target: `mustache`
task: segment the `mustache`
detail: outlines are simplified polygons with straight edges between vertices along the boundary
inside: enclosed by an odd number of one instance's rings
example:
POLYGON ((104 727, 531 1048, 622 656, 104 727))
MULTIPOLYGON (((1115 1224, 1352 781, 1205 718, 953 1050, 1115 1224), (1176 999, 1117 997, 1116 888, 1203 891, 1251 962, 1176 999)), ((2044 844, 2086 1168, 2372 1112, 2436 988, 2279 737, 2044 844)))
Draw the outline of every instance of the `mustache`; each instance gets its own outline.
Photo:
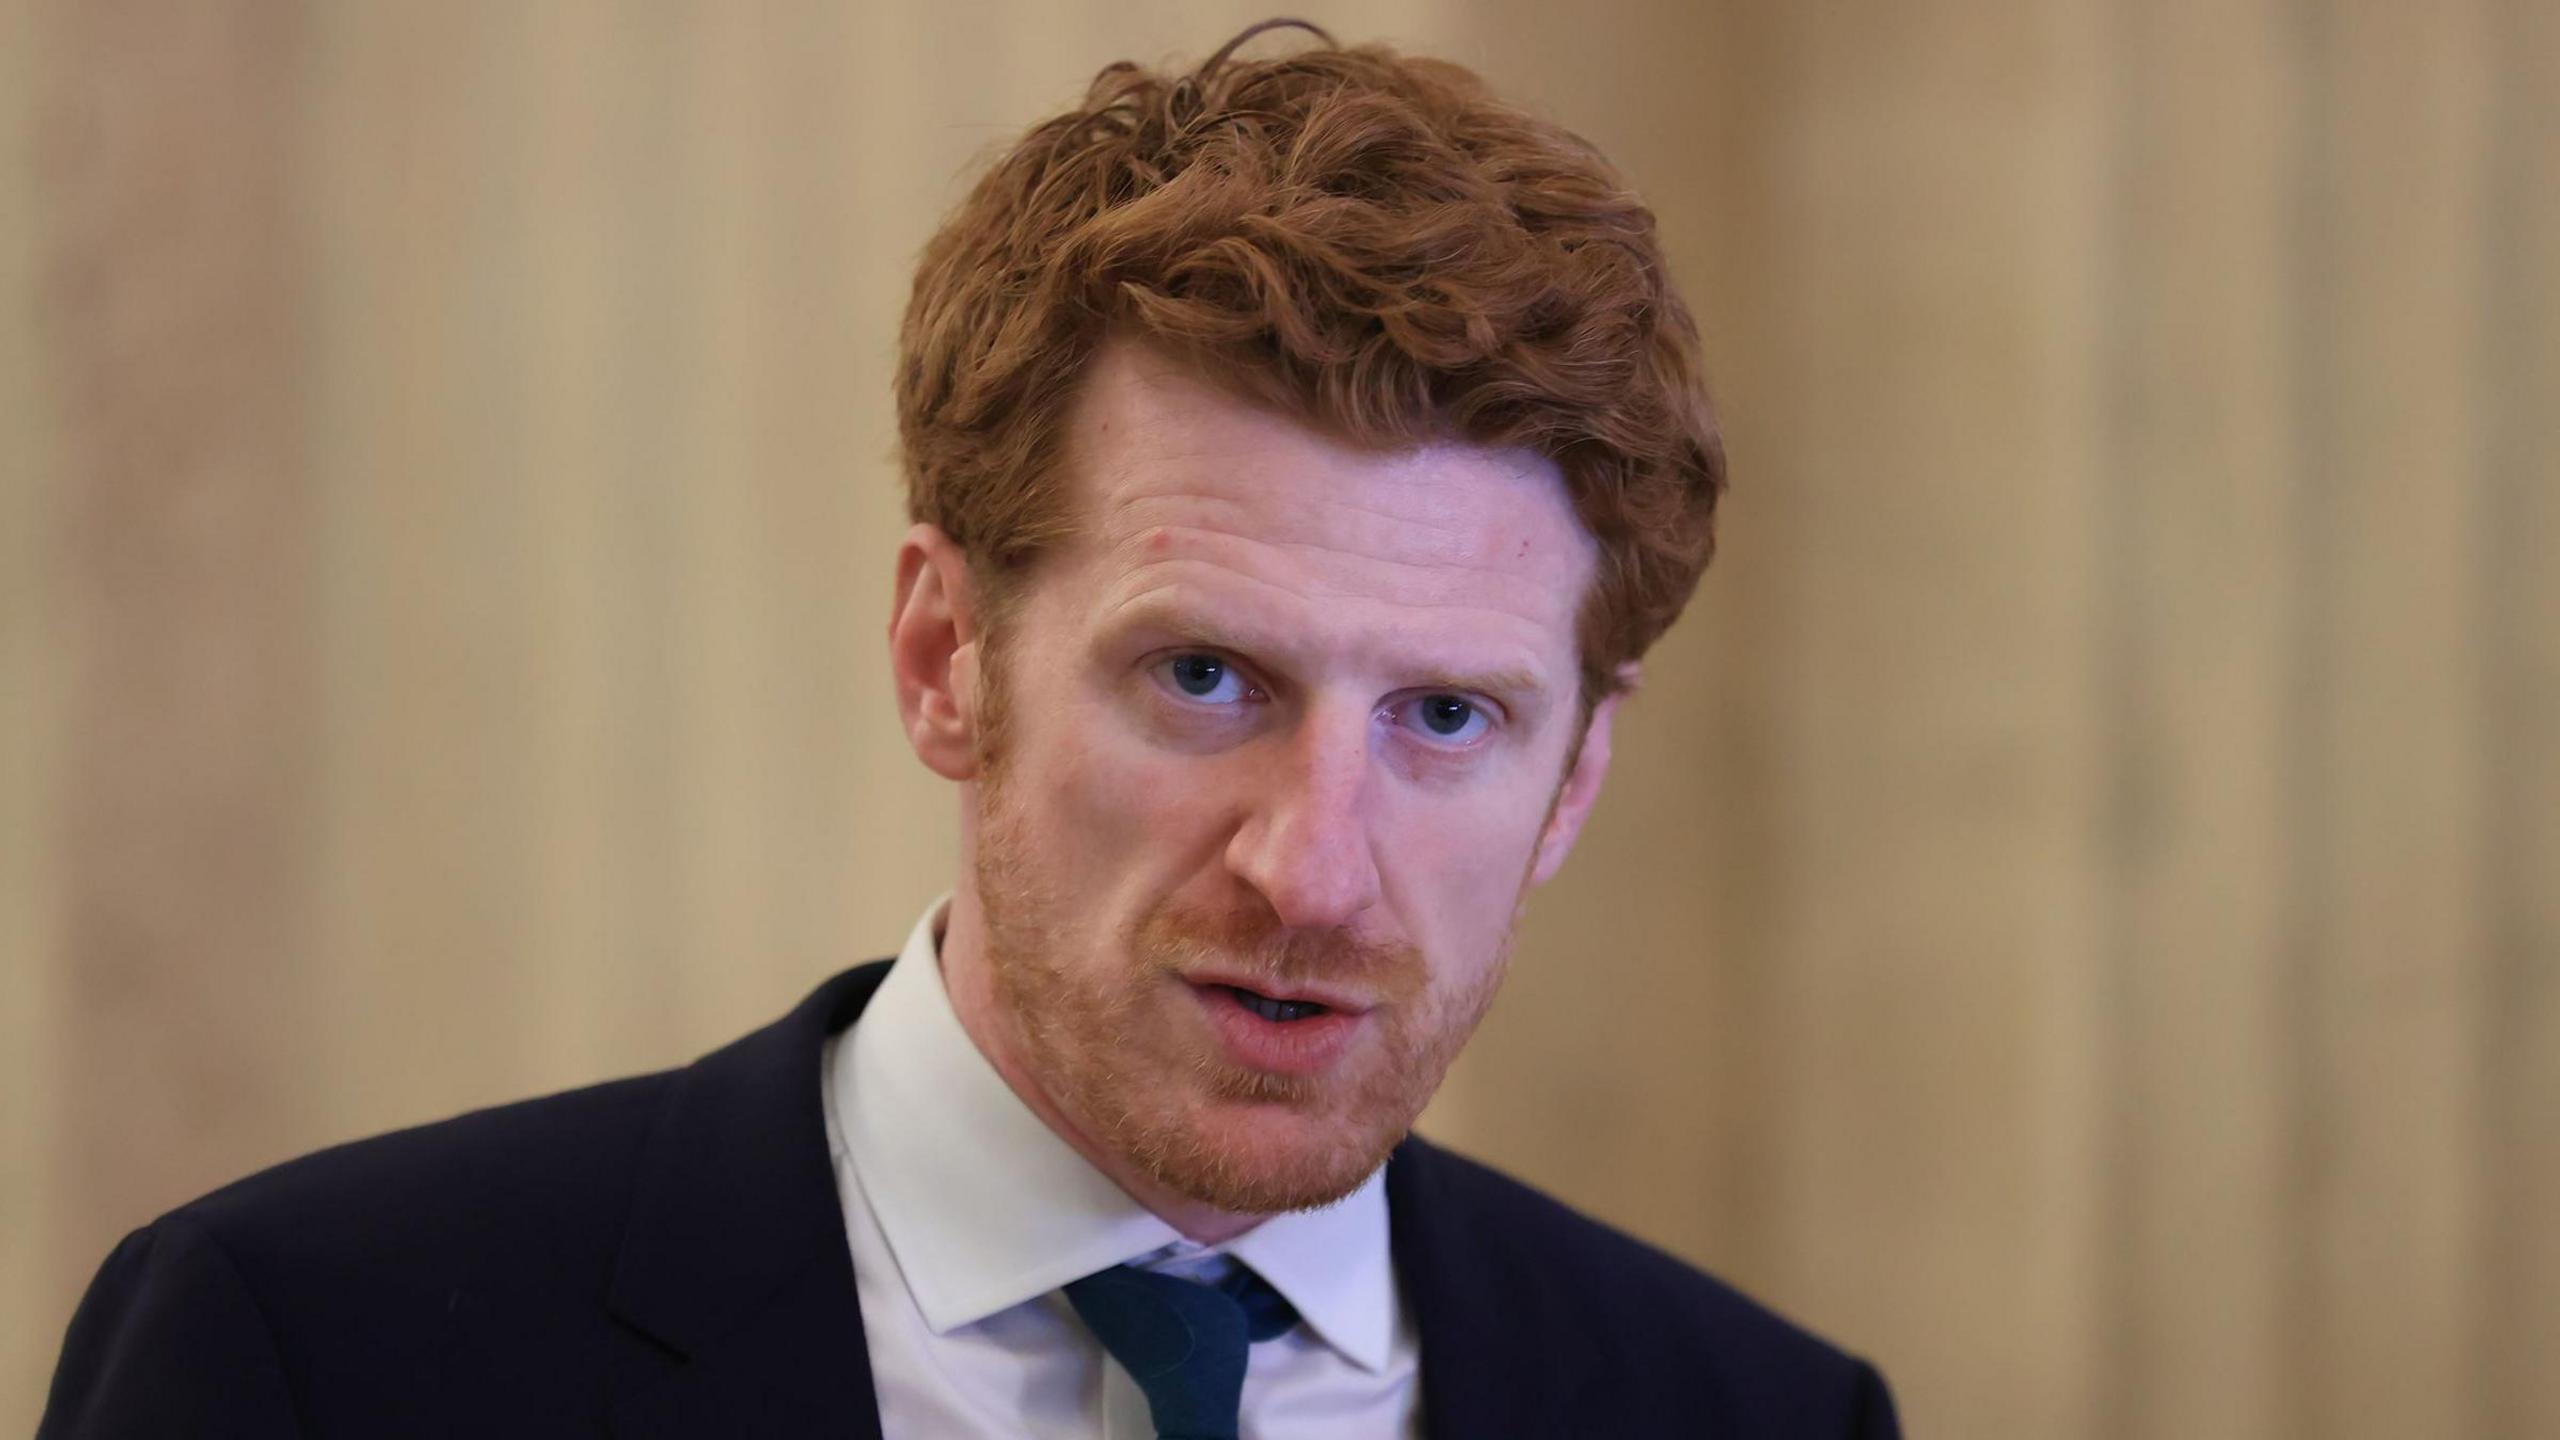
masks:
POLYGON ((1211 965, 1275 983, 1323 981, 1362 984, 1383 1000, 1399 998, 1420 988, 1426 972, 1420 947, 1406 942, 1370 940, 1339 929, 1314 930, 1286 927, 1267 909, 1218 911, 1167 908, 1152 912, 1139 926, 1136 949, 1147 959, 1178 971, 1211 965))

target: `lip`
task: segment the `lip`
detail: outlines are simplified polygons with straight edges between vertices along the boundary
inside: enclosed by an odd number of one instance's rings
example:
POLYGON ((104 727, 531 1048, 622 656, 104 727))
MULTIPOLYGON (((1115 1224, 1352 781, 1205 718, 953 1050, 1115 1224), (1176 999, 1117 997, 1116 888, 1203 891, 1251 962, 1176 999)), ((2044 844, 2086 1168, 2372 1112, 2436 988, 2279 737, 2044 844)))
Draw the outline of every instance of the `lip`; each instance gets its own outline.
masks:
POLYGON ((1291 983, 1283 990, 1270 979, 1235 973, 1206 971, 1183 975, 1184 979, 1194 987, 1231 987, 1250 991, 1276 1000, 1310 1002, 1322 1005, 1327 1011, 1353 1016, 1365 1014, 1373 1005, 1354 992, 1324 985, 1291 983))
MULTIPOLYGON (((1338 1063, 1367 1022, 1366 1011, 1330 1008, 1323 1014, 1292 1021, 1270 1021, 1245 1008, 1227 988, 1229 982, 1193 978, 1190 988, 1230 1060, 1241 1068, 1274 1075, 1307 1076, 1318 1074, 1338 1063)), ((1273 998, 1317 999, 1312 993, 1273 998)))

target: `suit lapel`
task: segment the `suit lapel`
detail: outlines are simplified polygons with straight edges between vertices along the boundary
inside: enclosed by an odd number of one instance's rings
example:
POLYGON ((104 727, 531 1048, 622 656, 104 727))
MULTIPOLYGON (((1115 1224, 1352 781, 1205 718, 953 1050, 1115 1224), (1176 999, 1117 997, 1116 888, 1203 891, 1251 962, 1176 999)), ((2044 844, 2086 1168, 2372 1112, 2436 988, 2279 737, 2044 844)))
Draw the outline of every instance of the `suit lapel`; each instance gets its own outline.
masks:
POLYGON ((669 1097, 644 1148, 628 1229, 616 1262, 608 1305, 618 1319, 656 1343, 663 1363, 641 1366, 612 1402, 615 1430, 632 1440, 701 1435, 821 1434, 878 1438, 880 1433, 856 1286, 824 1128, 819 1057, 826 1038, 854 1021, 888 969, 884 961, 839 974, 782 1020, 698 1061, 671 1081, 669 1097))
POLYGON ((1423 1423, 1430 1440, 1464 1440, 1487 1435, 1561 1435, 1582 1433, 1573 1399, 1587 1360, 1577 1336, 1559 1330, 1545 1306, 1538 1276, 1507 1264, 1501 1251, 1482 1242, 1495 1230, 1470 1202, 1466 1178, 1442 1151, 1411 1136, 1392 1153, 1387 1169, 1391 1247, 1400 1290, 1419 1335, 1423 1423))

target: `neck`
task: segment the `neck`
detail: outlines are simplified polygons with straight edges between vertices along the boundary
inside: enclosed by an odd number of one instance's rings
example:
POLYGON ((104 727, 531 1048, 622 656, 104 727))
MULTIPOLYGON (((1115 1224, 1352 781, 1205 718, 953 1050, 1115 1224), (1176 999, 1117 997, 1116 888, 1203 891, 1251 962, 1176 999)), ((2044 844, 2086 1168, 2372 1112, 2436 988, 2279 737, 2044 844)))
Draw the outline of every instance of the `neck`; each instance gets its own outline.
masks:
POLYGON ((1024 1048, 1019 1032, 1001 1002, 987 951, 985 920, 973 889, 965 884, 954 892, 945 931, 936 946, 943 983, 963 1030, 1009 1088, 1054 1134, 1132 1199, 1192 1242, 1212 1246, 1235 1238, 1258 1226, 1266 1216, 1218 1209, 1167 1188, 1127 1158, 1095 1142, 1037 1082, 1022 1057, 1024 1048))

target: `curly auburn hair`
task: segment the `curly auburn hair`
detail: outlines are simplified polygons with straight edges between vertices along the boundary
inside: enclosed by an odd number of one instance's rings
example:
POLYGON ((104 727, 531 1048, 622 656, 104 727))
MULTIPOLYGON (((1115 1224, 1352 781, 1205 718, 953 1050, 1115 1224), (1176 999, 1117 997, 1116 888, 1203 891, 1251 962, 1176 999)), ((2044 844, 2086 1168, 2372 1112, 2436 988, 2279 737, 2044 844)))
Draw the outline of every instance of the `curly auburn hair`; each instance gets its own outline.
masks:
POLYGON ((1099 72, 1082 106, 1039 124, 981 178, 926 249, 901 333, 896 393, 911 518, 936 524, 966 554, 999 619, 1021 570, 1075 524, 1058 461, 1080 377, 1106 338, 1127 334, 1191 357, 1238 392, 1352 442, 1397 449, 1437 439, 1536 451, 1557 463, 1600 559, 1577 623, 1583 704, 1620 690, 1619 666, 1640 656, 1679 615, 1710 557, 1725 458, 1700 373, 1696 327, 1670 282, 1651 213, 1593 146, 1499 101, 1465 68, 1371 46, 1344 49, 1304 22, 1272 21, 1246 30, 1192 74, 1171 78, 1122 61, 1099 72), (1283 24, 1312 31, 1324 47, 1270 59, 1234 59, 1245 39, 1283 24))

